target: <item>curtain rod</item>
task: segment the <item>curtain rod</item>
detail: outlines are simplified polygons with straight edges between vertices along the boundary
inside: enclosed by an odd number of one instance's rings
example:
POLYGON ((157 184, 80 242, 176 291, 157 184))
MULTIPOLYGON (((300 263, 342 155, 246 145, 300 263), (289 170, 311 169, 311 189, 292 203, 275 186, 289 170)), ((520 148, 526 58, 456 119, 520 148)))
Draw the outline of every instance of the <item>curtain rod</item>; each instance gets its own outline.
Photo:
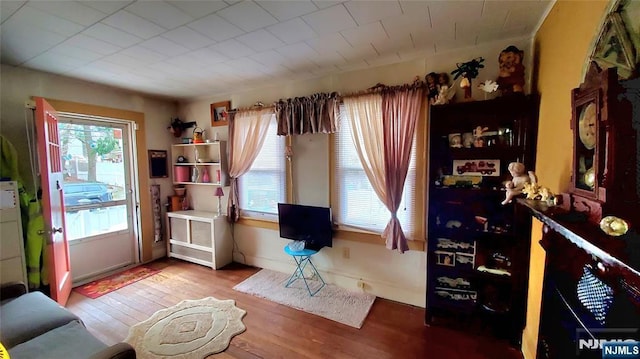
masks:
POLYGON ((228 111, 230 113, 235 113, 245 111, 266 110, 267 110, 271 109, 275 111, 275 107, 272 103, 272 105, 265 106, 262 102, 259 101, 250 107, 240 108, 233 109, 228 111))
POLYGON ((361 91, 351 93, 341 96, 343 98, 351 98, 375 94, 390 90, 393 91, 398 90, 415 87, 415 88, 426 87, 426 83, 418 76, 416 76, 413 82, 404 84, 391 86, 380 83, 361 91))
MULTIPOLYGON (((404 84, 391 86, 380 83, 377 84, 364 90, 359 91, 343 95, 337 94, 340 99, 356 97, 372 94, 379 93, 388 90, 394 90, 403 89, 409 87, 426 87, 426 83, 421 80, 420 76, 416 76, 413 82, 404 84)), ((258 101, 250 107, 242 108, 232 109, 227 112, 232 113, 236 113, 242 111, 247 111, 263 109, 273 109, 275 112, 275 103, 265 106, 262 101, 258 101)), ((328 93, 333 93, 333 91, 328 93)))

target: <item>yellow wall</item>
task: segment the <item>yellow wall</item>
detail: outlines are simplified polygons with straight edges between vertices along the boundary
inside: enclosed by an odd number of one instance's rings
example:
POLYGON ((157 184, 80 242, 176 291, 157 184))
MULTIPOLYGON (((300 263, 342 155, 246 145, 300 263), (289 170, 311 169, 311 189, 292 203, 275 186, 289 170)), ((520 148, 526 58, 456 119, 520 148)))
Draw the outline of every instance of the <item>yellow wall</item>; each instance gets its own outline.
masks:
MULTIPOLYGON (((572 145, 572 133, 570 128, 571 110, 570 92, 581 83, 584 66, 589 56, 594 38, 598 33, 609 3, 608 1, 558 1, 549 14, 535 37, 536 69, 534 76, 534 87, 541 95, 536 172, 541 182, 555 192, 566 192, 570 181, 572 145)), ((533 226, 527 323, 523 339, 523 352, 526 358, 535 358, 540 309, 540 302, 544 261, 544 252, 537 243, 541 238, 541 223, 536 221, 533 226)))

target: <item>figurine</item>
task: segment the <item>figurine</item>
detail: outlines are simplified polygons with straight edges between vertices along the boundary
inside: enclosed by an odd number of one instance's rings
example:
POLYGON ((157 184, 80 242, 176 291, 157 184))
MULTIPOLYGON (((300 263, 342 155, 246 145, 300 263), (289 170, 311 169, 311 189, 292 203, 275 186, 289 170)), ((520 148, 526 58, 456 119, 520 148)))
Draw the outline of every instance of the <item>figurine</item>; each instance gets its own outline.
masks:
POLYGON ((438 87, 438 76, 435 72, 431 72, 425 76, 425 80, 427 85, 427 89, 428 93, 427 94, 429 101, 430 104, 434 104, 438 95, 439 91, 438 87))
POLYGON ((499 85, 495 82, 490 80, 486 80, 486 81, 479 84, 478 87, 480 89, 486 93, 491 93, 496 91, 499 87, 499 85))
POLYGON ((501 52, 498 59, 499 65, 499 76, 496 81, 503 95, 511 95, 515 93, 524 93, 525 75, 525 66, 522 64, 524 52, 519 49, 515 46, 511 45, 501 52))
POLYGON ((546 187, 541 187, 538 192, 539 197, 540 195, 540 200, 544 202, 548 202, 553 199, 554 196, 550 189, 546 187))
POLYGON ((474 137, 472 133, 470 132, 465 132, 464 134, 463 132, 462 139, 463 147, 467 148, 471 148, 474 142, 474 137))
POLYGON ((531 178, 531 183, 526 183, 521 193, 525 194, 527 199, 537 199, 541 201, 546 202, 550 205, 555 205, 555 198, 553 194, 549 188, 540 186, 537 182, 537 178, 535 176, 531 178))
POLYGON ((468 100, 472 99, 471 85, 471 81, 467 76, 466 74, 463 74, 460 83, 460 87, 463 89, 464 93, 464 99, 468 101, 468 100))
POLYGON ((488 127, 477 126, 473 131, 473 139, 474 137, 473 143, 474 147, 484 147, 485 143, 485 141, 483 137, 484 136, 484 132, 488 130, 488 127))
POLYGON ((478 88, 484 92, 484 93, 485 100, 488 99, 488 95, 495 92, 499 87, 499 85, 495 82, 491 80, 486 80, 485 82, 478 84, 478 88))
POLYGON ((450 147, 455 148, 462 148, 463 146, 462 142, 462 138, 460 134, 458 133, 452 133, 454 134, 449 134, 449 143, 450 147))
POLYGON ((524 189, 526 185, 537 182, 535 174, 533 171, 526 172, 524 164, 517 162, 513 162, 508 165, 509 172, 512 176, 512 180, 505 182, 506 192, 506 197, 502 204, 503 205, 510 203, 515 196, 522 194, 524 189))
POLYGON ((438 76, 438 82, 437 87, 438 93, 433 104, 436 105, 447 104, 451 100, 455 93, 455 87, 450 87, 449 82, 449 77, 447 73, 440 73, 438 76))

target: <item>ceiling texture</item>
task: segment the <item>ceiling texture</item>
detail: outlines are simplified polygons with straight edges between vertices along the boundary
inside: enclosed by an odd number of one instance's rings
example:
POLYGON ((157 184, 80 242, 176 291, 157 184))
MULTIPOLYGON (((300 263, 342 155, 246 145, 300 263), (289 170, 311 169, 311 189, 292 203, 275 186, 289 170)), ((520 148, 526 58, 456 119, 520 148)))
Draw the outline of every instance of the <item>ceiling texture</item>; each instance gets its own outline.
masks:
POLYGON ((306 79, 412 60, 493 41, 533 35, 553 1, 425 1, 388 0, 366 1, 292 0, 284 1, 244 0, 178 1, 21 1, 1 0, 0 5, 1 62, 8 65, 29 68, 157 96, 180 100, 208 97, 260 87, 268 83, 306 79))

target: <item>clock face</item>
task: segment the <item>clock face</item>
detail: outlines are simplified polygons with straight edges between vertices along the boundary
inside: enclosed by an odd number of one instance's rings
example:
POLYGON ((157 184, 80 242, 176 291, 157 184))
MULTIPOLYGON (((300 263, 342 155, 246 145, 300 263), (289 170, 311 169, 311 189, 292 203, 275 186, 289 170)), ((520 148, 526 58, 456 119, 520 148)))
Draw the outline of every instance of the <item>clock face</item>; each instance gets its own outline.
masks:
POLYGON ((586 106, 582 108, 579 118, 578 124, 579 134, 579 138, 582 143, 586 149, 590 150, 595 148, 596 144, 596 128, 597 124, 596 111, 596 105, 592 102, 586 106))

